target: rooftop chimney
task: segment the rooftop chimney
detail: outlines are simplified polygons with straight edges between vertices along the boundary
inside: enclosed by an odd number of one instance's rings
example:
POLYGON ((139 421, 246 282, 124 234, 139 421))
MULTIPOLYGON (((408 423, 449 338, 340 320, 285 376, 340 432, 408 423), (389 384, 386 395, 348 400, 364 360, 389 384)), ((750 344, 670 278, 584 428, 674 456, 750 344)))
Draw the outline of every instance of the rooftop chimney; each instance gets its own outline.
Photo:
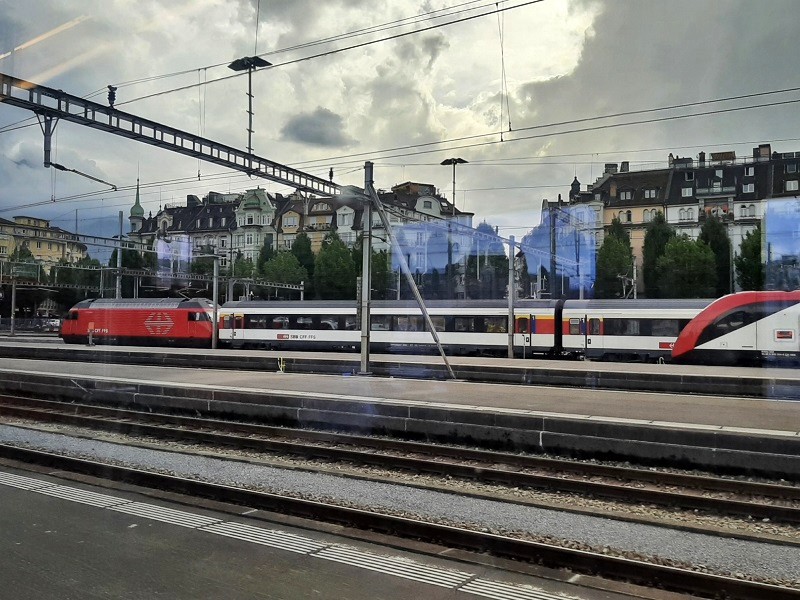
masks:
POLYGON ((706 155, 704 151, 700 151, 702 152, 699 152, 698 157, 699 164, 702 166, 706 163, 705 162, 706 155))

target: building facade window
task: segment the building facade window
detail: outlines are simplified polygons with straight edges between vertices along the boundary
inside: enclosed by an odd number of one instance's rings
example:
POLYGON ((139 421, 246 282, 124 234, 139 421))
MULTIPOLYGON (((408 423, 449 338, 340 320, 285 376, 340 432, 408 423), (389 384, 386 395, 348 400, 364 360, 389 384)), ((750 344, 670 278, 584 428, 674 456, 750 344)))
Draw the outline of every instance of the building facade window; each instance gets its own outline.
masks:
POLYGON ((797 171, 797 164, 793 163, 788 163, 790 164, 786 164, 786 173, 796 173, 797 171))
POLYGON ((283 217, 283 226, 286 227, 296 227, 298 223, 298 217, 296 216, 287 216, 283 217))
POLYGON ((225 248, 227 244, 227 238, 222 237, 221 239, 220 237, 220 246, 221 248, 225 248))
POLYGON ((745 176, 752 177, 750 176, 754 176, 754 167, 750 166, 745 168, 745 176))
POLYGON ((247 225, 251 225, 254 224, 254 216, 255 215, 248 213, 246 217, 246 219, 247 225))
POLYGON ((742 193, 754 193, 755 189, 754 188, 754 183, 746 183, 748 184, 743 184, 742 189, 742 193))
POLYGON ((687 187, 683 188, 681 193, 682 197, 692 197, 693 195, 693 188, 687 187))
POLYGON ((694 172, 693 172, 690 171, 685 173, 685 181, 693 181, 694 179, 694 172))
POLYGON ((785 190, 788 191, 797 191, 798 189, 798 180, 787 180, 785 183, 785 190))
POLYGON ((632 198, 632 193, 629 189, 625 191, 621 191, 620 194, 620 199, 623 200, 631 200, 632 198))
POLYGON ((755 217, 756 215, 756 210, 755 205, 751 204, 748 208, 748 216, 751 217, 755 217))
POLYGON ((632 222, 632 211, 628 210, 625 214, 627 224, 632 222))
POLYGON ((644 195, 645 199, 655 199, 656 197, 656 189, 647 189, 644 191, 644 195))
POLYGON ((432 201, 427 200, 423 202, 423 207, 427 209, 431 209, 432 207, 432 201))
POLYGON ((8 247, 6 246, 0 246, 0 255, 4 255, 8 254, 8 247))

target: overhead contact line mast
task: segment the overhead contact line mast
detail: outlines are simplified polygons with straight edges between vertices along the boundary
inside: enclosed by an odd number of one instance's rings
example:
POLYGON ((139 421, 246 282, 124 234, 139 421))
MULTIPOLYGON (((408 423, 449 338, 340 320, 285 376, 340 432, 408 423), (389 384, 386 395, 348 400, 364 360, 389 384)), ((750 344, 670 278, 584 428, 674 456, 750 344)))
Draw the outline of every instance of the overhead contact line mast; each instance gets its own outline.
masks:
MULTIPOLYGON (((368 209, 374 207, 390 237, 396 241, 391 224, 372 184, 372 162, 365 163, 365 189, 352 188, 343 196, 341 186, 330 181, 244 151, 147 119, 58 90, 0 73, 0 102, 31 111, 43 120, 42 129, 44 136, 44 166, 49 168, 52 135, 59 118, 68 121, 216 164, 301 190, 332 197, 337 202, 359 204, 368 209)), ((371 287, 367 276, 367 285, 362 286, 361 307, 367 311, 362 320, 362 361, 360 373, 369 374, 369 316, 368 312, 371 287)), ((400 252, 400 263, 407 279, 416 292, 415 296, 450 375, 455 380, 454 375, 406 262, 400 252)), ((370 270, 371 248, 371 218, 366 224, 362 271, 368 274, 370 270)))

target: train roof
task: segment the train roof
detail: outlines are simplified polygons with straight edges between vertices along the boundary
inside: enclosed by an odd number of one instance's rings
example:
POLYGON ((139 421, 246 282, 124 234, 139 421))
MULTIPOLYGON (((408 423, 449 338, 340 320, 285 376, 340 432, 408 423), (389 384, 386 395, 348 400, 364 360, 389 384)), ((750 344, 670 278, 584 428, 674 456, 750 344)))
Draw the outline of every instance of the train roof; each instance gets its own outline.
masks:
POLYGON ((98 309, 160 309, 213 308, 213 303, 209 300, 205 298, 125 298, 121 299, 103 298, 97 299, 86 299, 76 304, 72 309, 85 309, 89 308, 98 309))
POLYGON ((565 301, 565 308, 574 309, 591 309, 595 310, 632 308, 641 309, 703 309, 714 301, 714 299, 596 299, 590 300, 569 300, 565 301))
MULTIPOLYGON (((340 310, 346 308, 355 308, 358 303, 354 300, 338 300, 286 301, 238 300, 224 303, 222 309, 296 309, 300 307, 317 310, 322 309, 340 310)), ((450 308, 507 308, 508 304, 506 299, 496 299, 492 300, 425 300, 425 306, 433 309, 450 308)), ((377 308, 395 308, 402 309, 419 307, 415 300, 371 300, 371 306, 377 308)), ((531 306, 542 307, 554 307, 557 301, 549 300, 517 300, 514 306, 523 307, 531 306)))

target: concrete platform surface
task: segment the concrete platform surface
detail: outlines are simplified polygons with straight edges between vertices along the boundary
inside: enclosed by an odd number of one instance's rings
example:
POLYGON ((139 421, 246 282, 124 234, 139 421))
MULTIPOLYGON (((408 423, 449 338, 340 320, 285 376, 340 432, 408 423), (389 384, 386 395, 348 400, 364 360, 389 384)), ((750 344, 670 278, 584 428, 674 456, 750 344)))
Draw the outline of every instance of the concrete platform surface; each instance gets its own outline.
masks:
POLYGON ((0 596, 19 600, 122 599, 270 599, 381 600, 477 598, 557 600, 617 600, 631 597, 477 565, 400 551, 303 529, 293 529, 250 518, 164 502, 125 491, 100 488, 0 466, 0 579, 3 583, 0 596))

